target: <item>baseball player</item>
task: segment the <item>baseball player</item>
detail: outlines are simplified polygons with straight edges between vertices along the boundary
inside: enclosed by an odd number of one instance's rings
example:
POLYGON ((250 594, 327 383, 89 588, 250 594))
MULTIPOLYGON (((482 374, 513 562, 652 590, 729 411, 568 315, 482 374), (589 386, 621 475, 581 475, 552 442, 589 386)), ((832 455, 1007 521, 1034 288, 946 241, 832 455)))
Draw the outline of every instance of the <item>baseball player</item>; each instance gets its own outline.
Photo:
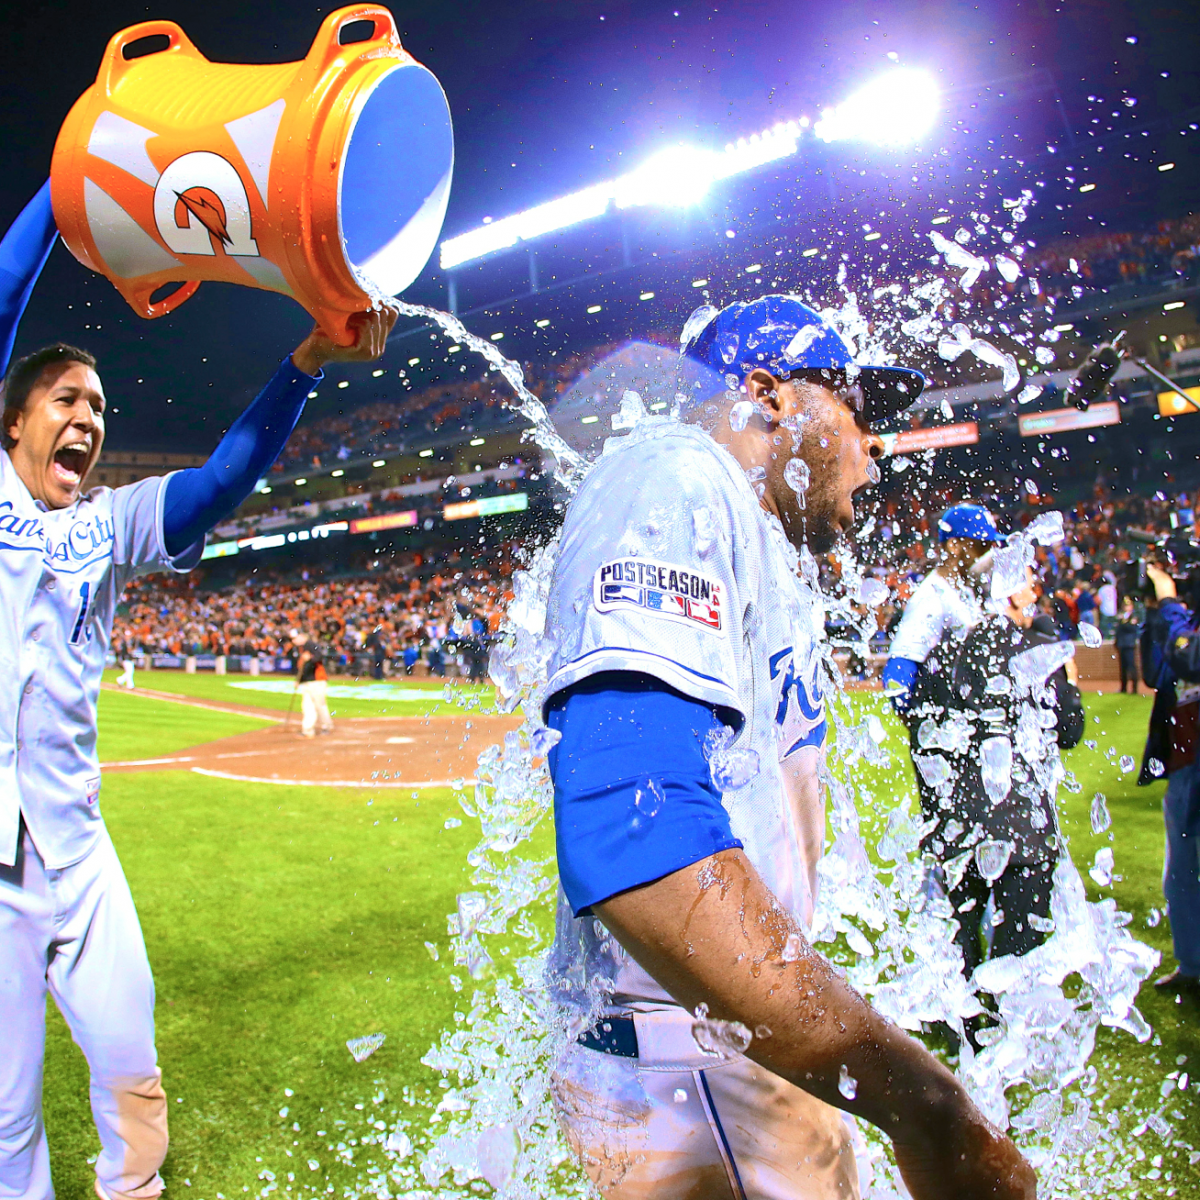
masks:
POLYGON ((545 704, 546 723, 562 736, 550 753, 561 891, 554 966, 558 989, 582 1010, 597 989, 606 997, 602 1019, 573 1045, 556 1074, 555 1097, 564 1130, 593 1180, 611 1200, 841 1198, 858 1196, 856 1161, 844 1110, 870 1120, 890 1136, 913 1197, 1033 1197, 1034 1175, 1011 1143, 983 1119, 952 1075, 918 1044, 875 1013, 807 943, 825 824, 819 778, 826 730, 820 649, 824 614, 813 559, 854 523, 853 497, 876 479, 881 443, 869 427, 915 401, 925 381, 915 370, 856 366, 839 334, 792 296, 768 296, 716 312, 683 346, 697 381, 679 419, 648 418, 606 449, 568 508, 549 596, 546 631, 554 646, 545 704))
POLYGON ((292 635, 293 644, 298 654, 296 690, 300 693, 302 710, 301 735, 306 738, 314 738, 318 733, 327 734, 333 733, 333 724, 327 701, 327 672, 316 641, 308 635, 296 630, 292 635))
POLYGON ((946 633, 960 633, 976 625, 983 615, 977 594, 978 581, 988 564, 987 554, 1000 538, 993 515, 980 505, 961 503, 949 507, 938 520, 938 539, 941 546, 941 561, 913 592, 891 643, 889 659, 882 676, 884 690, 898 711, 903 712, 922 664, 946 633))
MULTIPOLYGON (((159 1170, 167 1150, 167 1108, 154 1044, 152 979, 133 901, 100 813, 100 772, 96 752, 96 703, 116 605, 127 580, 141 572, 189 570, 199 560, 207 531, 234 510, 282 450, 326 361, 368 361, 382 354, 395 313, 384 309, 359 318, 355 346, 339 349, 318 328, 288 357, 249 408, 235 421, 205 466, 120 487, 84 489, 104 441, 106 401, 94 358, 85 351, 57 343, 13 363, 4 378, 3 450, 0 454, 0 1025, 0 1197, 47 1200, 53 1195, 41 1100, 47 989, 89 1062, 92 1112, 101 1140, 94 1187, 101 1200, 145 1200, 163 1190, 159 1170)), ((56 235, 47 185, 23 212, 0 245, 0 344, 7 364, 17 321, 56 235)))

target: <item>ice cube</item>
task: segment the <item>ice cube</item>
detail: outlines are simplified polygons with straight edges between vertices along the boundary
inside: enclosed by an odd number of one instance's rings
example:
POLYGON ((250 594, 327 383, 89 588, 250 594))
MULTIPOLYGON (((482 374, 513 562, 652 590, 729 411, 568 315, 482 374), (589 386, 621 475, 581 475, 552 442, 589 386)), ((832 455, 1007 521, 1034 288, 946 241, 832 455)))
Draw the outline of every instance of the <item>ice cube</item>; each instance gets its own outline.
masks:
POLYGON ((673 1102, 677 1104, 682 1104, 687 1102, 688 1098, 688 1094, 686 1090, 681 1088, 676 1088, 673 1093, 673 1102))
POLYGON ((1095 855, 1093 864, 1089 870, 1089 875, 1099 886, 1106 887, 1111 885, 1114 863, 1114 856, 1112 848, 1106 846, 1098 850, 1095 855))
POLYGON ((1039 686, 1055 671, 1064 665, 1074 654, 1074 647, 1070 642, 1059 641, 1034 646, 1013 656, 1010 662, 1014 682, 1025 691, 1030 691, 1039 686))
POLYGON ((1078 630, 1080 638, 1086 646, 1093 648, 1098 647, 1102 644, 1102 635, 1097 627, 1087 622, 1081 621, 1078 626, 1078 630))
POLYGON ((1106 799, 1103 793, 1096 793, 1091 804, 1090 815, 1091 827, 1093 834, 1098 834, 1103 832, 1111 826, 1111 817, 1106 803, 1106 799))
POLYGON ((785 348, 784 357, 788 359, 797 359, 804 355, 813 342, 827 331, 824 325, 806 325, 799 330, 785 348))
POLYGON ((387 1035, 383 1033, 372 1034, 350 1039, 346 1043, 347 1048, 356 1062, 361 1062, 375 1053, 384 1042, 387 1035))
POLYGON ((838 1089, 840 1094, 848 1100, 854 1100, 856 1096, 857 1086, 857 1080, 850 1076, 846 1065, 842 1063, 839 1073, 838 1089))
POLYGON ((949 781, 951 774, 950 767, 944 758, 939 754, 930 755, 913 755, 913 760, 925 783, 931 788, 935 788, 949 781))
POLYGON ((884 581, 871 577, 867 577, 862 580, 858 590, 858 598, 861 603, 869 607, 876 607, 886 602, 890 594, 890 590, 884 581))
POLYGON ((785 963, 795 962, 802 956, 804 945, 803 940, 799 934, 792 932, 787 937, 781 953, 781 960, 785 963))
POLYGON ((412 1144, 408 1134, 400 1129, 390 1132, 385 1142, 385 1149, 396 1154, 401 1158, 407 1157, 412 1151, 412 1144))
POLYGON ((977 868, 982 876, 990 885, 1003 875, 1015 846, 1012 842, 1007 840, 985 839, 975 847, 975 859, 977 868))
POLYGON ((1000 804, 1011 792, 1012 771, 1012 743, 1007 736, 993 736, 984 740, 980 746, 981 775, 984 788, 992 804, 1000 804))
POLYGON ((627 389, 622 396, 618 413, 612 415, 611 421, 613 430, 632 429, 647 416, 646 408, 639 393, 627 389))
POLYGON ((720 1058, 731 1058, 745 1052, 752 1040, 751 1031, 744 1025, 736 1021, 726 1021, 704 1016, 694 1021, 692 1027, 693 1040, 703 1053, 720 1058))
POLYGON ((1131 773, 1135 768, 1135 762, 1132 756, 1128 755, 1124 755, 1120 757, 1119 764, 1122 773, 1131 773))
POLYGON ((760 762, 758 754, 755 750, 747 748, 723 751, 713 756, 710 762, 710 774, 714 784, 720 792, 734 791, 746 786, 760 773, 760 762))
POLYGON ((534 757, 546 758, 549 752, 561 739, 562 735, 560 731, 546 727, 542 727, 535 730, 530 739, 530 748, 534 757))
POLYGON ((512 1174, 519 1148, 516 1131, 510 1125, 502 1124, 487 1129, 481 1134, 477 1142, 476 1157, 480 1173, 488 1184, 498 1190, 503 1189, 512 1174))

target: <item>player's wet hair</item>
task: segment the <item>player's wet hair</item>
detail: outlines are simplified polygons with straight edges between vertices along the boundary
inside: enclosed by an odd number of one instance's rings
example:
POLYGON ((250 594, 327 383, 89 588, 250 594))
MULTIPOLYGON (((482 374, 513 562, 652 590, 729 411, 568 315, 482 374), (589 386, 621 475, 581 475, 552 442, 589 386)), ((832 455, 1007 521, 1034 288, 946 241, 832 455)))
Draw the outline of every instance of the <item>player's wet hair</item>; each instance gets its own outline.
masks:
POLYGON ((19 413, 24 411, 31 391, 46 368, 64 363, 79 363, 92 369, 97 368, 97 360, 91 353, 65 343, 59 342, 42 348, 15 361, 10 367, 4 378, 1 395, 3 399, 3 426, 0 442, 6 450, 11 449, 15 444, 8 431, 19 413))

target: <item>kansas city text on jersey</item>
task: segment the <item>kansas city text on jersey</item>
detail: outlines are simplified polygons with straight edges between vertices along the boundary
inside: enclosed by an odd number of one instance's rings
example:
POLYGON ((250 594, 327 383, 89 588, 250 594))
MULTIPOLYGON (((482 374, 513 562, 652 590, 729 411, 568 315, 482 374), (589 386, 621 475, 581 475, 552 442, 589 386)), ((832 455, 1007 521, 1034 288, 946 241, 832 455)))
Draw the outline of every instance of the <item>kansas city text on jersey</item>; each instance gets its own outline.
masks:
POLYGON ((724 587, 720 581, 674 564, 639 558, 622 558, 605 563, 596 571, 593 582, 593 599, 598 612, 610 612, 619 608, 634 608, 697 624, 716 632, 723 632, 725 627, 723 615, 727 602, 724 587))

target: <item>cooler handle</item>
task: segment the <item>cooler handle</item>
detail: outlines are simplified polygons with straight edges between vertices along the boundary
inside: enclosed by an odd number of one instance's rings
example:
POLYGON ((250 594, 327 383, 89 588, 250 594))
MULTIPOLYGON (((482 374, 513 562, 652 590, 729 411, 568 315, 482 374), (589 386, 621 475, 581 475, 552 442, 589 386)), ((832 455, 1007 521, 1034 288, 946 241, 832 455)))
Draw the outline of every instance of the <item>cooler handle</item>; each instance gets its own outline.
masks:
POLYGON ((313 41, 305 61, 321 72, 341 54, 361 55, 364 51, 382 48, 402 50, 393 15, 388 9, 372 4, 357 4, 336 11, 325 19, 313 41), (374 33, 370 38, 347 45, 340 44, 339 37, 343 28, 352 23, 368 20, 374 22, 374 33))
POLYGON ((106 48, 96 82, 106 95, 110 96, 126 71, 139 60, 127 60, 124 55, 125 48, 137 41, 152 35, 165 35, 169 41, 168 46, 154 54, 170 53, 185 54, 206 61, 178 24, 171 21, 157 19, 138 23, 120 31, 111 38, 106 48))
POLYGON ((150 297, 162 284, 160 283, 136 286, 125 293, 132 306, 143 316, 150 319, 161 317, 173 311, 194 295, 200 286, 200 281, 187 281, 167 297, 156 303, 150 303, 150 297))

